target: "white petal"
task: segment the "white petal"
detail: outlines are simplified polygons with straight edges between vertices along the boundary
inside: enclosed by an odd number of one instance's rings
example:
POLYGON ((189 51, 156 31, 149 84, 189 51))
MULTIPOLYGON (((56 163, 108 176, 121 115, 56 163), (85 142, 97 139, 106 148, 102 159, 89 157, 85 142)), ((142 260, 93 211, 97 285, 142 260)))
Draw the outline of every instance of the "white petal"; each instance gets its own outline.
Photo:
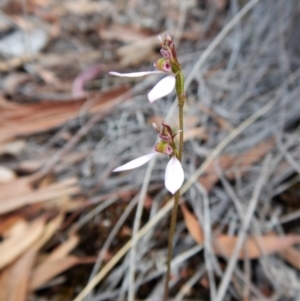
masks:
POLYGON ((184 172, 181 164, 179 160, 174 156, 173 156, 168 163, 166 168, 165 175, 165 186, 167 189, 169 191, 174 195, 177 190, 182 186, 184 179, 184 172))
POLYGON ((113 170, 113 172, 119 172, 121 171, 133 169, 138 167, 146 163, 150 160, 155 156, 158 154, 155 152, 143 156, 133 160, 113 170))
POLYGON ((162 71, 157 70, 153 71, 138 72, 128 73, 121 73, 115 72, 113 71, 109 72, 109 74, 121 77, 139 77, 151 74, 156 74, 165 73, 162 71))
POLYGON ((172 92, 175 86, 175 78, 172 74, 171 76, 168 76, 159 81, 148 94, 148 99, 150 103, 154 102, 154 101, 167 95, 172 92))

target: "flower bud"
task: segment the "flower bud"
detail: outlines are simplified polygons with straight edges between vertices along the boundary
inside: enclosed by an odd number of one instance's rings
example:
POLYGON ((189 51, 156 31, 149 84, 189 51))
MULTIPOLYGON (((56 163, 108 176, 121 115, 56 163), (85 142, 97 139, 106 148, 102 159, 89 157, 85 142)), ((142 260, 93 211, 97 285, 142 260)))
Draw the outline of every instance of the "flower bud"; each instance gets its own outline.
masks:
POLYGON ((166 35, 163 40, 160 36, 159 38, 160 44, 161 42, 161 47, 162 47, 160 51, 163 57, 167 59, 169 59, 170 63, 173 67, 173 71, 174 69, 174 65, 177 66, 176 70, 181 67, 177 59, 177 57, 175 47, 172 38, 171 39, 170 35, 166 35))
POLYGON ((164 123, 162 123, 162 128, 161 128, 159 136, 161 140, 162 140, 169 143, 173 143, 173 135, 172 130, 170 126, 164 123))
POLYGON ((163 153, 163 154, 172 155, 173 153, 173 149, 168 143, 164 141, 162 141, 158 142, 155 146, 155 148, 154 148, 156 152, 163 153))
POLYGON ((173 42, 173 41, 170 35, 168 34, 166 34, 164 40, 165 44, 168 44, 169 47, 173 42))
POLYGON ((170 64, 169 60, 165 59, 166 58, 162 58, 160 59, 156 62, 154 63, 154 67, 158 70, 165 72, 171 72, 172 70, 171 64, 170 64))
POLYGON ((161 47, 160 52, 163 57, 168 59, 171 58, 171 55, 169 50, 162 48, 161 47))

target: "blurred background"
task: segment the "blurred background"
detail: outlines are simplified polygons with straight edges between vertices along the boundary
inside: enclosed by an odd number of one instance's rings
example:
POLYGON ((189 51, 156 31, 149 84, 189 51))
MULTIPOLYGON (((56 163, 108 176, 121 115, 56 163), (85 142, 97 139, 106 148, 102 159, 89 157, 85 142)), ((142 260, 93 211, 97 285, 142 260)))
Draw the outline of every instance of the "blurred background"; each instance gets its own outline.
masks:
POLYGON ((265 300, 300 301, 300 10, 299 0, 167 0, 163 1, 129 0, 1 0, 0 20, 0 301, 133 300, 161 300, 166 266, 171 196, 164 186, 164 173, 168 158, 162 155, 147 165, 131 171, 114 174, 110 170, 135 158, 151 152, 158 136, 151 124, 167 121, 175 130, 178 126, 175 93, 150 105, 146 95, 162 76, 156 75, 140 78, 123 78, 110 76, 108 71, 129 72, 154 70, 153 63, 161 57, 158 35, 172 35, 185 77, 188 100, 184 108, 185 145, 182 164, 185 172, 185 182, 174 240, 174 252, 170 285, 170 300, 265 300), (131 239, 137 243, 132 248, 131 239))

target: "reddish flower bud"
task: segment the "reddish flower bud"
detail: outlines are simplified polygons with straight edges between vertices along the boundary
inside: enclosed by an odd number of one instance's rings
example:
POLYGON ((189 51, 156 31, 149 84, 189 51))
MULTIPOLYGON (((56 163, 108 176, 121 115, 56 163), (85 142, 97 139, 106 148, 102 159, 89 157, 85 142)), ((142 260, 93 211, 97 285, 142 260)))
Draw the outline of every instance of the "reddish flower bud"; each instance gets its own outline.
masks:
POLYGON ((164 123, 162 123, 162 127, 159 135, 160 139, 164 141, 169 143, 173 143, 173 135, 172 130, 170 126, 164 123))
POLYGON ((161 47, 162 47, 160 51, 163 57, 170 60, 172 66, 173 63, 174 64, 178 66, 180 69, 180 65, 177 59, 177 57, 175 47, 172 38, 169 36, 171 35, 166 35, 162 41, 162 38, 160 36, 159 39, 161 43, 161 47))

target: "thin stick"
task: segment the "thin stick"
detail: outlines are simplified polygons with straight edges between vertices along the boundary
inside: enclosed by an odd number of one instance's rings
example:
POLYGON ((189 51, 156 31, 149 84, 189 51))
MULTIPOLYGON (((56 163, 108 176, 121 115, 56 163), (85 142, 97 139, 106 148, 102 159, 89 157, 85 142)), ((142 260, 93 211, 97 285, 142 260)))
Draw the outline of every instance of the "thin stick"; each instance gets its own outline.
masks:
POLYGON ((175 195, 174 198, 174 204, 171 217, 171 221, 169 234, 168 241, 168 249, 167 264, 167 268, 165 280, 164 295, 162 300, 167 301, 168 297, 169 289, 169 285, 171 270, 171 263, 173 252, 173 239, 175 231, 177 217, 178 207, 180 195, 180 190, 178 190, 175 195))

